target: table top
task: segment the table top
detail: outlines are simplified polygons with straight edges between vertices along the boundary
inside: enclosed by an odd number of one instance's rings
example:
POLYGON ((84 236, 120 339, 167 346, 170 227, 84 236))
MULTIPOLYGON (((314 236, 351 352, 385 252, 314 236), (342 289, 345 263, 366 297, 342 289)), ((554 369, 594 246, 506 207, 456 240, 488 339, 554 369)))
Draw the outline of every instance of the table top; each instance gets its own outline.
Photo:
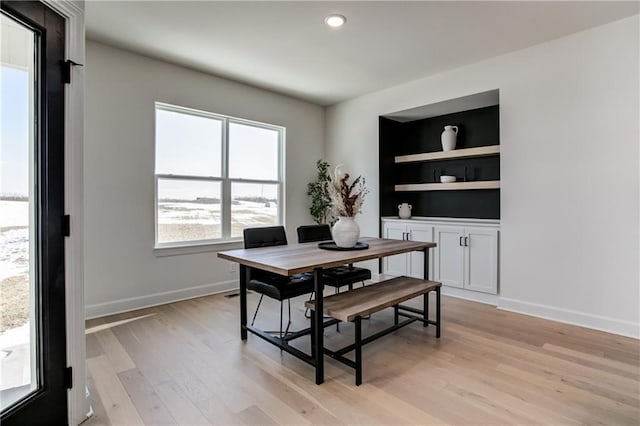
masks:
POLYGON ((310 272, 319 267, 326 268, 404 253, 436 247, 436 243, 363 237, 359 241, 369 243, 369 248, 364 250, 344 251, 332 251, 320 249, 317 242, 247 249, 239 249, 219 252, 217 257, 236 262, 240 264, 280 274, 289 276, 304 272, 310 272))

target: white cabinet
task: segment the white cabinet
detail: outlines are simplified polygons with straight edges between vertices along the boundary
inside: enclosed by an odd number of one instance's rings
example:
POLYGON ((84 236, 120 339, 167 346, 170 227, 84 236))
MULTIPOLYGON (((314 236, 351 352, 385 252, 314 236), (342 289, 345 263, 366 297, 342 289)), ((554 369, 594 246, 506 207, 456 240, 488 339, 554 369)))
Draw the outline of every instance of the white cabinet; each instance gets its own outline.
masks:
MULTIPOLYGON (((383 237, 390 239, 407 240, 425 242, 433 242, 433 225, 411 221, 385 221, 383 225, 383 237)), ((418 251, 403 254, 385 257, 383 260, 383 273, 396 276, 403 275, 418 278, 424 278, 424 252, 416 252, 418 251)), ((430 249, 430 261, 431 263, 433 249, 430 249)), ((430 262, 430 279, 433 275, 430 262)))
POLYGON ((439 245, 434 252, 434 279, 440 281, 444 285, 493 294, 497 294, 498 276, 498 230, 493 228, 449 226, 435 226, 435 242, 439 245))
POLYGON ((464 287, 464 253, 463 238, 464 228, 459 227, 439 226, 435 228, 435 240, 437 247, 434 251, 434 279, 447 286, 462 288, 464 287))
MULTIPOLYGON (((392 239, 436 242, 437 248, 430 249, 429 270, 429 278, 441 282, 446 286, 492 294, 498 294, 499 222, 493 221, 430 218, 401 220, 390 218, 382 220, 383 237, 392 239)), ((397 276, 402 275, 423 278, 424 253, 420 252, 413 252, 384 258, 382 264, 384 274, 397 276)))

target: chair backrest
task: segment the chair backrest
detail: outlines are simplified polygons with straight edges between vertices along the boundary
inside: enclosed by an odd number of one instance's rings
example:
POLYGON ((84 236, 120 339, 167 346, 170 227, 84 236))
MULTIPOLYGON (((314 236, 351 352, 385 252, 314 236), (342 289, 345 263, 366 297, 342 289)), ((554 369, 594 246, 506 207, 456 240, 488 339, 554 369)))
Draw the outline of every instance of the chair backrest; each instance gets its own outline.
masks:
POLYGON ((323 241, 327 241, 332 240, 332 236, 330 227, 326 223, 321 225, 309 225, 301 226, 297 228, 298 240, 299 243, 312 242, 323 241))
POLYGON ((287 245, 287 240, 284 226, 274 226, 270 227, 248 228, 243 230, 244 242, 244 249, 283 245, 287 245))

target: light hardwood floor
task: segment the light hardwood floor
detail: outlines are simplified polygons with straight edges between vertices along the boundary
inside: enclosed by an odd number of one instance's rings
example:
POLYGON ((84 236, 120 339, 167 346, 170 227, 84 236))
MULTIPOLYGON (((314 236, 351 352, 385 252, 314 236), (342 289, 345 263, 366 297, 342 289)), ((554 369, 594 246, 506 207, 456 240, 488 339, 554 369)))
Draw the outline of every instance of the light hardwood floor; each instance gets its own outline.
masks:
MULTIPOLYGON (((435 328, 415 323, 364 347, 364 384, 356 388, 352 369, 326 358, 326 382, 316 387, 313 368, 250 334, 246 343, 239 339, 238 298, 216 295, 87 321, 87 361, 94 416, 85 425, 238 424, 390 424, 454 424, 458 425, 501 424, 581 424, 640 425, 640 346, 637 340, 502 311, 490 306, 443 296, 443 324, 441 340, 434 337, 435 328)), ((256 324, 267 329, 277 329, 279 304, 265 298, 256 324)), ((334 327, 326 328, 326 344, 334 348, 353 341, 353 324, 341 324, 339 334, 334 327)), ((363 336, 385 327, 393 320, 392 309, 375 314, 363 324, 363 336)), ((293 301, 294 328, 306 324, 303 315, 303 297, 293 301)), ((254 294, 249 296, 250 313, 259 298, 254 294)), ((298 347, 308 350, 307 339, 301 339, 298 347)))

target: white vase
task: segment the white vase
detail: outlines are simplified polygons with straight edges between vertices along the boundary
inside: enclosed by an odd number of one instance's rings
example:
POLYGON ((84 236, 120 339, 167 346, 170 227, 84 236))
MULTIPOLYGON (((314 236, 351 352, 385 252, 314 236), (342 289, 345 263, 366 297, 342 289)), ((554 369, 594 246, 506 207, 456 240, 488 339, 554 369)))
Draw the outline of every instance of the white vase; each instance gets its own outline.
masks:
POLYGON ((407 219, 411 217, 411 211, 412 207, 410 204, 406 203, 401 203, 403 204, 398 205, 399 213, 399 217, 403 219, 407 219))
POLYGON ((441 139, 442 147, 443 151, 450 151, 456 149, 456 140, 458 132, 458 127, 456 126, 446 125, 448 126, 444 126, 444 130, 441 135, 441 139))
POLYGON ((360 230, 358 225, 355 221, 353 217, 346 217, 340 216, 338 220, 334 225, 332 231, 333 240, 338 247, 347 248, 354 247, 358 241, 360 234, 360 230))

